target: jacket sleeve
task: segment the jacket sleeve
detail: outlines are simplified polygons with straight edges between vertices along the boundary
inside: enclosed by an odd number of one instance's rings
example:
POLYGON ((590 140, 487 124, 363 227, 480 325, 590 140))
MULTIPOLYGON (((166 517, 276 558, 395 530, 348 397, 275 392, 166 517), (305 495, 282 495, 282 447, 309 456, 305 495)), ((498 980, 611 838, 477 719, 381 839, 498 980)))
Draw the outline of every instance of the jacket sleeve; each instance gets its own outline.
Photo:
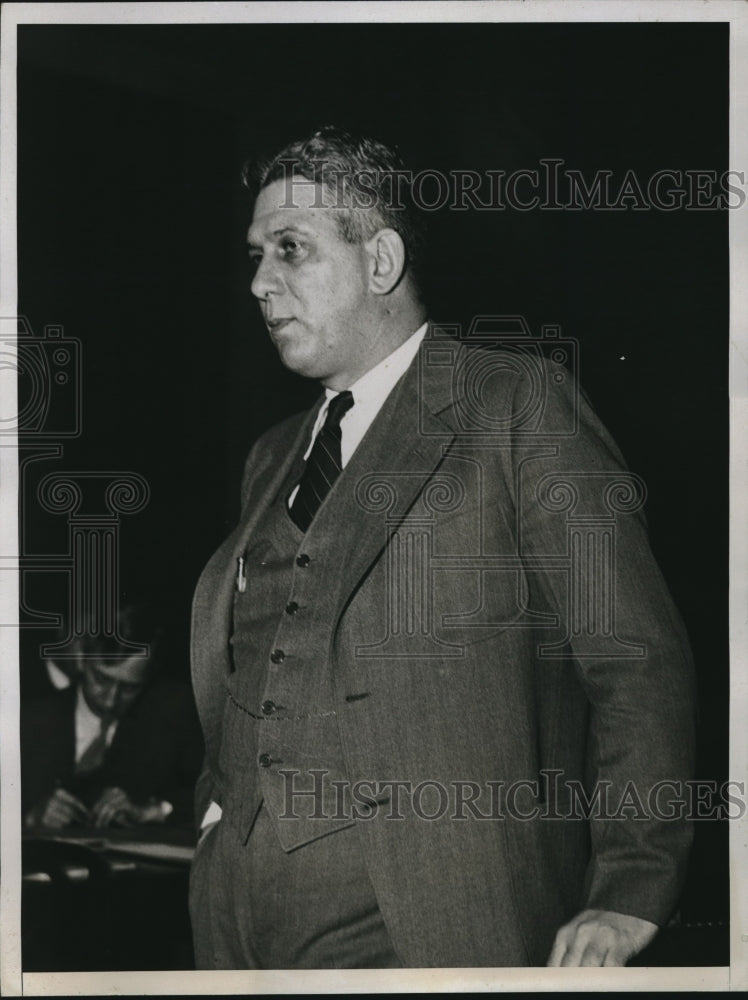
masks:
MULTIPOLYGON (((683 806, 687 779, 692 778, 694 733, 694 673, 687 635, 649 546, 643 514, 644 484, 629 473, 617 447, 565 369, 548 366, 543 411, 528 442, 512 449, 520 552, 525 557, 566 556, 571 563, 569 572, 533 572, 532 578, 546 605, 558 614, 565 637, 564 653, 572 660, 590 706, 587 790, 594 804, 595 791, 604 796, 604 806, 594 807, 590 818, 591 856, 586 877, 587 907, 616 911, 664 924, 675 908, 683 881, 692 831, 683 806)), ((526 412, 530 386, 520 378, 516 384, 515 405, 526 412)))

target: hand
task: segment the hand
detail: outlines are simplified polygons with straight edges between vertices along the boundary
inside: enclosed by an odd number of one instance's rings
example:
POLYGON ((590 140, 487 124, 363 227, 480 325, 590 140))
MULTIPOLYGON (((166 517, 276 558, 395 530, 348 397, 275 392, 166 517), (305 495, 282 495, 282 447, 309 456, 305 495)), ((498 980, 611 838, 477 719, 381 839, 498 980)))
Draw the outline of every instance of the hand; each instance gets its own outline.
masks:
POLYGON ((109 787, 104 790, 92 809, 93 822, 96 827, 106 827, 114 824, 123 825, 128 825, 133 822, 137 822, 136 814, 138 809, 124 790, 118 787, 109 787))
POLYGON ((657 925, 644 919, 615 912, 599 910, 584 910, 558 930, 547 964, 550 967, 622 967, 651 942, 658 929, 657 925))
POLYGON ((161 822, 165 819, 166 815, 161 802, 151 801, 141 805, 132 801, 127 793, 123 789, 116 787, 106 788, 92 809, 92 813, 95 826, 101 827, 115 824, 125 826, 140 823, 161 822))
POLYGON ((83 803, 69 792, 62 788, 57 788, 48 798, 44 800, 29 813, 26 821, 27 825, 39 824, 53 828, 60 828, 79 823, 83 823, 90 819, 90 812, 83 803))

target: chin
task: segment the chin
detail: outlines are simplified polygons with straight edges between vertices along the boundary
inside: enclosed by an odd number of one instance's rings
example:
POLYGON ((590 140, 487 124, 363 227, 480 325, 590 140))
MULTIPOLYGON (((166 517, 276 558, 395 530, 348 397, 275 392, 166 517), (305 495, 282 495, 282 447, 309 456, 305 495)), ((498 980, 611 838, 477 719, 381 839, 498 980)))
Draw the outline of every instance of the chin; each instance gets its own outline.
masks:
POLYGON ((279 347, 279 353, 282 364, 288 369, 293 372, 304 377, 320 379, 324 373, 324 369, 315 358, 307 355, 302 348, 295 348, 292 344, 285 347, 279 347))

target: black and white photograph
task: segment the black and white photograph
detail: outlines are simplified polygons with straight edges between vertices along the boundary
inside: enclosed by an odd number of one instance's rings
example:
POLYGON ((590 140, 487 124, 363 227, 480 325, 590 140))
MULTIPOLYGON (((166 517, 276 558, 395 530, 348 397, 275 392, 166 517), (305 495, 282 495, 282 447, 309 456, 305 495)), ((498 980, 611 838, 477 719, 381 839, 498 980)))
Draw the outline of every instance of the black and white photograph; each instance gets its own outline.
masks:
POLYGON ((0 982, 6 996, 269 993, 744 988, 748 985, 747 837, 745 444, 748 19, 741 3, 499 1, 486 3, 5 4, 2 12, 0 325, 2 557, 0 561, 0 982))

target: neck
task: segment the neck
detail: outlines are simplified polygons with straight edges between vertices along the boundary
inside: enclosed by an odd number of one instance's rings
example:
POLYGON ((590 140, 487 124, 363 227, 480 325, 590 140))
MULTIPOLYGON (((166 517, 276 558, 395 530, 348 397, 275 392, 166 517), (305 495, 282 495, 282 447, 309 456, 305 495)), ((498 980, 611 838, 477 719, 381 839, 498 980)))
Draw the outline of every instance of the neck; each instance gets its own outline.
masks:
POLYGON ((388 309, 382 311, 365 338, 367 346, 366 354, 354 371, 322 380, 324 386, 334 391, 346 390, 359 379, 391 354, 407 340, 427 319, 425 307, 421 302, 411 302, 406 308, 388 309))

